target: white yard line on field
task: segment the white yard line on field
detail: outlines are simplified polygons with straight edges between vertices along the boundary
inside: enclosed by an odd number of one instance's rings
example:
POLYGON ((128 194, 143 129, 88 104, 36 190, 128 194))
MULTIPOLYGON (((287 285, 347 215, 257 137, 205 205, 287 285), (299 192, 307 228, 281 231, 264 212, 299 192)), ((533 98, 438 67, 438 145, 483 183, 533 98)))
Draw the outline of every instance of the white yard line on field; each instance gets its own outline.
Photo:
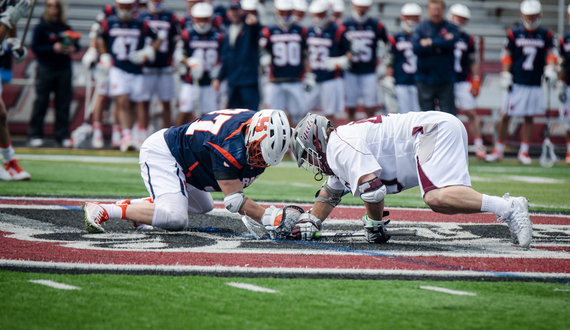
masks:
POLYGON ((52 281, 50 280, 29 280, 29 282, 40 284, 54 288, 58 289, 67 290, 81 290, 81 288, 79 287, 69 285, 52 281))
POLYGON ((453 290, 445 288, 430 286, 419 286, 420 289, 435 291, 439 292, 446 293, 454 295, 461 295, 476 296, 476 293, 474 293, 462 291, 453 290))
POLYGON ((279 291, 266 288, 250 284, 245 283, 233 282, 229 282, 224 284, 234 287, 252 291, 256 292, 273 293, 278 293, 279 291))

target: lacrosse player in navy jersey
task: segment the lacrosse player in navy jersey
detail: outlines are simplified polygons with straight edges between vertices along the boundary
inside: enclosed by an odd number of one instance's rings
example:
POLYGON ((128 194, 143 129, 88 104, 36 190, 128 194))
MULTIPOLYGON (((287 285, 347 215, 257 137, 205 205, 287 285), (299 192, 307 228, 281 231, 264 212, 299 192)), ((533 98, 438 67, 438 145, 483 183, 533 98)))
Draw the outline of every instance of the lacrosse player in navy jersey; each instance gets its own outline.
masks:
POLYGON ((217 93, 211 85, 212 78, 215 78, 212 70, 219 64, 220 60, 219 52, 224 35, 212 27, 213 8, 209 3, 201 2, 192 7, 192 28, 183 30, 181 34, 184 45, 184 53, 181 62, 187 67, 187 72, 185 76, 180 90, 179 103, 179 113, 176 121, 176 125, 180 126, 194 119, 192 114, 195 110, 195 105, 198 101, 200 105, 200 110, 203 114, 211 112, 218 109, 217 97, 217 93), (199 93, 196 92, 193 86, 197 82, 199 93))
POLYGON ((133 127, 134 115, 131 110, 130 101, 139 101, 143 90, 143 79, 141 66, 144 62, 154 60, 157 51, 162 42, 168 35, 164 30, 160 30, 156 33, 151 30, 147 21, 140 19, 136 13, 135 0, 116 0, 117 14, 109 17, 101 21, 101 27, 99 47, 100 51, 100 67, 104 74, 109 73, 110 95, 114 97, 122 128, 120 151, 134 150, 131 128, 133 127), (155 39, 153 43, 145 46, 146 36, 155 39))
POLYGON ((419 22, 422 14, 422 10, 420 6, 414 3, 408 3, 403 5, 400 12, 401 14, 400 23, 402 30, 389 37, 390 49, 385 77, 380 82, 384 98, 384 103, 386 108, 389 113, 397 112, 402 113, 407 113, 413 111, 420 111, 418 100, 418 93, 414 76, 417 70, 417 57, 413 51, 413 46, 411 41, 412 33, 419 22))
POLYGON ((479 75, 479 65, 476 54, 474 37, 465 32, 463 28, 467 23, 470 18, 470 12, 468 8, 461 4, 454 4, 449 8, 448 15, 448 20, 458 26, 459 30, 459 38, 455 45, 454 56, 455 56, 454 69, 456 73, 456 82, 454 86, 454 90, 456 102, 464 112, 468 118, 470 132, 473 137, 475 148, 475 154, 478 159, 485 159, 486 153, 481 134, 481 121, 475 110, 475 97, 479 95, 481 81, 479 75))
POLYGON ((372 4, 372 0, 351 0, 352 6, 352 17, 347 19, 343 23, 346 29, 346 38, 350 43, 352 56, 350 69, 344 73, 344 80, 346 101, 346 105, 348 113, 348 121, 353 121, 355 114, 358 100, 361 98, 367 117, 374 116, 378 105, 377 94, 377 78, 376 74, 377 58, 376 54, 377 44, 381 41, 387 44, 388 42, 387 32, 382 22, 377 19, 368 16, 368 12, 372 4))
POLYGON ((316 77, 316 86, 308 93, 307 106, 307 110, 317 109, 321 109, 326 116, 332 119, 336 113, 344 111, 344 88, 342 78, 343 70, 348 70, 350 67, 350 60, 352 56, 349 50, 350 45, 345 36, 345 27, 336 24, 332 15, 332 9, 328 0, 314 0, 309 7, 309 11, 313 24, 309 29, 307 35, 307 44, 309 56, 310 66, 316 77))
POLYGON ((501 58, 502 70, 500 77, 501 85, 505 89, 503 99, 502 116, 499 124, 498 138, 495 142, 495 147, 492 153, 487 155, 485 159, 491 163, 503 159, 505 142, 508 135, 508 125, 512 116, 523 117, 524 121, 522 128, 522 140, 517 158, 522 164, 529 165, 533 162, 528 153, 533 131, 533 116, 545 114, 544 97, 541 85, 543 74, 548 88, 553 88, 557 81, 557 62, 558 52, 553 43, 553 35, 552 31, 540 25, 542 9, 540 2, 533 0, 524 0, 520 6, 522 25, 507 30, 507 37, 501 58))
MULTIPOLYGON (((564 122, 566 131, 566 137, 567 151, 565 159, 566 164, 570 164, 570 101, 568 97, 570 93, 569 85, 570 81, 570 32, 567 32, 564 36, 560 36, 559 41, 560 49, 559 49, 561 60, 561 69, 559 72, 559 77, 558 88, 560 105, 559 112, 560 119, 564 122)), ((570 23, 570 4, 567 9, 567 17, 570 23)))
POLYGON ((293 22, 292 12, 293 4, 291 0, 274 0, 276 25, 263 28, 262 33, 267 42, 265 47, 271 58, 269 69, 269 82, 265 87, 265 103, 269 108, 280 109, 286 109, 293 123, 297 123, 306 113, 306 103, 303 82, 309 90, 315 86, 315 75, 311 72, 309 61, 307 57, 306 38, 308 29, 304 28, 293 22))
POLYGON ((247 216, 265 225, 275 225, 279 220, 280 210, 273 207, 265 209, 244 195, 244 189, 251 185, 264 171, 266 167, 278 165, 289 147, 291 130, 285 114, 282 110, 267 110, 255 111, 244 109, 232 109, 211 112, 196 120, 183 126, 160 130, 149 137, 142 145, 139 158, 141 174, 151 198, 121 201, 116 204, 105 204, 86 202, 84 206, 84 215, 87 231, 96 233, 105 232, 101 224, 110 219, 126 219, 135 222, 137 228, 146 228, 150 225, 167 230, 182 230, 188 226, 188 213, 200 214, 211 211, 215 204, 209 192, 221 191, 225 194, 224 205, 229 211, 247 216))

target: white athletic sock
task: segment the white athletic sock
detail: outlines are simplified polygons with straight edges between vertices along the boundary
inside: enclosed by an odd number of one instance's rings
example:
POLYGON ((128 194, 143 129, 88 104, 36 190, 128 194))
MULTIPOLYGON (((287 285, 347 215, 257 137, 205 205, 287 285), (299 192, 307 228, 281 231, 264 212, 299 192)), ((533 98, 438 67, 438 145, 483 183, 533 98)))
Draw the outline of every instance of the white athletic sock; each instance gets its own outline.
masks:
POLYGON ((474 145, 477 147, 483 146, 483 142, 482 137, 478 136, 480 137, 475 137, 474 140, 474 145))
POLYGON ((12 146, 11 142, 4 146, 0 146, 0 150, 1 152, 5 163, 7 163, 13 159, 14 159, 15 152, 12 146))
POLYGON ((490 196, 482 193, 482 201, 481 212, 490 212, 495 214, 498 216, 504 216, 508 210, 510 205, 506 200, 500 197, 496 196, 490 196))
POLYGON ((521 142, 520 146, 519 153, 527 153, 528 155, 529 147, 529 143, 527 142, 521 142))
POLYGON ((503 153, 504 153, 504 149, 505 145, 504 142, 500 141, 497 141, 495 144, 495 149, 500 152, 503 153))
POLYGON ((123 207, 126 207, 126 203, 122 206, 121 206, 114 204, 100 204, 100 206, 106 210, 109 217, 109 218, 118 219, 123 219, 123 207))

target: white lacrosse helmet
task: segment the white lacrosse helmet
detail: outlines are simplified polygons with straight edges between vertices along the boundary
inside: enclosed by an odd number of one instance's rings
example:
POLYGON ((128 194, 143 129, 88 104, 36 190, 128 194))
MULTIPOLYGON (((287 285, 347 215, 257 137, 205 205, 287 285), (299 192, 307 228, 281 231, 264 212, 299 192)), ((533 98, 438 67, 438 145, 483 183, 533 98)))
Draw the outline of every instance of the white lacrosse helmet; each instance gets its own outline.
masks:
POLYGON ((137 1, 133 0, 115 0, 116 6, 117 16, 122 20, 128 20, 132 18, 132 15, 136 9, 135 2, 137 1), (125 5, 130 5, 129 8, 131 9, 122 9, 128 7, 125 5))
POLYGON ((309 6, 308 10, 312 17, 312 23, 318 28, 323 28, 329 24, 332 20, 332 15, 333 11, 332 8, 332 4, 327 0, 313 0, 309 6))
POLYGON ((368 15, 367 14, 372 4, 372 0, 351 0, 352 6, 351 10, 351 14, 354 20, 359 23, 363 23, 367 21, 368 17, 368 15))
POLYGON ((373 1, 371 0, 351 0, 352 5, 367 7, 373 6, 372 5, 373 1))
POLYGON ((536 30, 539 26, 541 22, 541 18, 542 10, 540 2, 536 0, 525 0, 520 4, 521 17, 524 27, 529 30, 536 30))
POLYGON ((306 12, 308 8, 308 5, 306 0, 293 0, 293 10, 297 11, 306 12))
POLYGON ((447 17, 449 21, 460 27, 467 23, 462 23, 458 20, 455 18, 458 17, 468 20, 471 18, 470 10, 465 5, 461 4, 454 4, 449 8, 448 12, 447 17))
POLYGON ((341 13, 344 12, 345 6, 344 0, 330 0, 330 4, 331 2, 333 12, 337 13, 341 13))
POLYGON ((333 128, 332 123, 324 116, 308 113, 297 125, 292 136, 291 147, 293 154, 297 161, 298 167, 302 168, 315 175, 316 180, 322 179, 323 173, 327 175, 334 175, 327 162, 326 155, 327 140, 326 133, 329 128, 333 128))
POLYGON ((291 129, 285 112, 281 110, 265 109, 257 112, 252 118, 245 139, 249 165, 256 167, 264 168, 270 166, 274 166, 280 163, 289 146, 291 135, 291 129))
POLYGON ((204 2, 199 2, 194 5, 191 10, 191 14, 193 18, 192 23, 194 30, 200 34, 204 34, 210 31, 212 26, 211 19, 213 15, 213 8, 211 4, 204 2), (204 21, 205 18, 208 21, 204 21))
POLYGON ((247 11, 257 11, 259 3, 258 0, 241 0, 240 3, 242 10, 247 11))
POLYGON ((400 24, 402 29, 407 33, 413 32, 418 23, 422 14, 422 8, 418 4, 414 3, 407 3, 402 6, 400 13, 401 15, 401 20, 400 24))
POLYGON ((277 25, 287 28, 293 23, 293 19, 292 12, 294 7, 292 0, 275 0, 273 4, 274 4, 275 17, 277 25))

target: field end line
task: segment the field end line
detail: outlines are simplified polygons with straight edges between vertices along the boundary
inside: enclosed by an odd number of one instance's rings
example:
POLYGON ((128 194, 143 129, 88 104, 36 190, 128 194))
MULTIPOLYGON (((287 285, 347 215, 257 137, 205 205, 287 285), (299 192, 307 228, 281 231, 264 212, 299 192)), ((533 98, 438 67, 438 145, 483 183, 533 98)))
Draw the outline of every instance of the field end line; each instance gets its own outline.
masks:
POLYGON ((67 290, 81 290, 81 288, 79 287, 69 285, 52 281, 50 280, 29 280, 29 282, 35 283, 47 286, 58 289, 67 290))
POLYGON ((420 289, 435 291, 439 292, 446 293, 454 295, 461 295, 476 296, 476 293, 474 293, 462 291, 453 290, 445 288, 440 287, 428 286, 419 286, 420 289))
POLYGON ((252 291, 256 292, 273 293, 278 293, 279 291, 258 286, 250 284, 245 283, 233 282, 228 282, 224 284, 234 287, 252 291))

